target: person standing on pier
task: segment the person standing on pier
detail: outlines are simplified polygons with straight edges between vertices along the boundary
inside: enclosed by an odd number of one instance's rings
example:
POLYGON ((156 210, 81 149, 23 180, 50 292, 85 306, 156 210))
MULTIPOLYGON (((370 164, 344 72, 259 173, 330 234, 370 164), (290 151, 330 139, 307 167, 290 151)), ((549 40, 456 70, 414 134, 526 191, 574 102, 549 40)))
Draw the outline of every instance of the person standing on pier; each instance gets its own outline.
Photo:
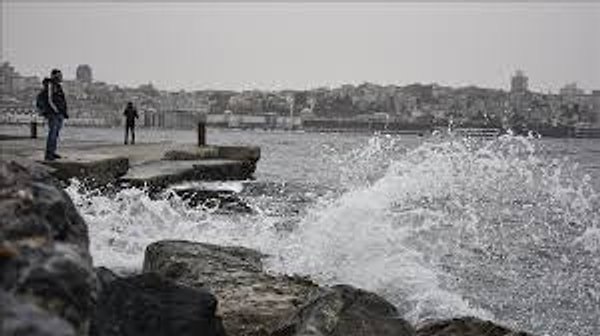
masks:
POLYGON ((62 128, 64 120, 68 118, 67 109, 67 104, 64 92, 61 84, 63 79, 62 72, 57 69, 53 69, 51 72, 50 78, 43 79, 44 91, 47 91, 47 100, 44 105, 44 115, 47 119, 48 130, 48 134, 46 143, 45 160, 52 161, 61 157, 60 155, 56 153, 60 131, 62 128))
POLYGON ((128 140, 129 130, 131 133, 131 144, 135 144, 135 121, 138 117, 138 113, 136 108, 134 107, 132 102, 128 102, 124 112, 124 115, 126 119, 125 130, 125 139, 124 144, 126 145, 128 144, 128 140))

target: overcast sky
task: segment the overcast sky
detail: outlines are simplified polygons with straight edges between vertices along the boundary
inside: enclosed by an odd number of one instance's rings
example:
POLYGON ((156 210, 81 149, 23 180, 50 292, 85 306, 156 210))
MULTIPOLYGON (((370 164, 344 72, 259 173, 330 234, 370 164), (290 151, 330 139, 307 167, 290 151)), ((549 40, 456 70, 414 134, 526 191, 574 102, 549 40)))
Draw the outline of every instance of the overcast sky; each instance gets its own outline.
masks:
POLYGON ((555 91, 566 83, 575 82, 587 90, 600 88, 600 4, 537 3, 533 4, 429 3, 422 4, 400 3, 296 3, 227 3, 86 3, 67 2, 55 3, 2 3, 2 59, 11 61, 22 74, 43 76, 53 67, 62 68, 66 78, 73 78, 77 64, 91 64, 96 80, 130 86, 151 82, 162 89, 301 89, 350 83, 357 84, 367 81, 380 84, 436 83, 455 86, 474 85, 507 89, 514 70, 523 69, 530 78, 530 84, 536 90, 555 91))

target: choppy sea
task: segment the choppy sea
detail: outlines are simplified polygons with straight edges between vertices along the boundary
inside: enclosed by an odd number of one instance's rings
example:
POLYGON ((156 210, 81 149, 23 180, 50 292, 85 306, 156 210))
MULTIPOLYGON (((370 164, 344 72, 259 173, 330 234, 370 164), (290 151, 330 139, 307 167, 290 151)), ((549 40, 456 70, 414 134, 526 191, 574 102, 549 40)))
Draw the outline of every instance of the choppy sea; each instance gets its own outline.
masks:
MULTIPOLYGON (((141 267, 145 245, 160 239, 180 239, 251 247, 268 254, 267 266, 270 271, 308 275, 321 284, 347 283, 377 292, 395 304, 406 318, 413 321, 462 315, 475 315, 540 335, 561 336, 600 336, 600 139, 553 139, 506 136, 490 139, 462 138, 446 134, 427 137, 383 135, 217 130, 208 130, 208 143, 258 145, 263 149, 255 180, 216 183, 195 186, 232 191, 251 208, 250 212, 222 211, 216 199, 194 206, 169 190, 161 197, 152 197, 143 189, 125 189, 111 196, 92 190, 82 190, 76 181, 67 190, 90 227, 91 246, 95 264, 123 270, 135 270, 141 267)), ((122 137, 122 129, 83 129, 66 127, 62 137, 79 141, 113 141, 122 137)), ((140 129, 137 142, 156 141, 194 142, 195 132, 140 129)))

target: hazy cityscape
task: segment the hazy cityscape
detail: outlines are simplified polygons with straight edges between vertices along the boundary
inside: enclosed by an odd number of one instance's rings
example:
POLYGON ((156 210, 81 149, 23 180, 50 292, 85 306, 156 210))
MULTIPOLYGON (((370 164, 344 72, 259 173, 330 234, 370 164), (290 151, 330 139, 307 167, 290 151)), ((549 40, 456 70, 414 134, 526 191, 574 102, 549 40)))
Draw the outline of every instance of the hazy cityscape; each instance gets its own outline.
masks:
MULTIPOLYGON (((239 92, 218 90, 182 91, 172 92, 159 89, 151 83, 134 87, 124 87, 95 80, 92 65, 79 65, 75 74, 66 74, 65 88, 68 98, 72 124, 95 126, 116 126, 122 124, 122 110, 129 100, 138 106, 141 115, 140 127, 193 128, 196 121, 203 115, 208 125, 213 127, 358 130, 383 130, 398 131, 452 126, 459 127, 483 127, 524 130, 533 130, 548 135, 563 136, 572 135, 574 129, 600 127, 600 90, 585 92, 574 83, 568 83, 558 92, 535 92, 529 89, 529 79, 524 71, 516 71, 513 77, 506 79, 507 89, 493 89, 474 86, 464 87, 448 87, 435 84, 415 84, 402 86, 367 83, 330 88, 323 87, 306 90, 265 91, 260 89, 239 92)), ((17 123, 35 114, 33 101, 40 88, 41 77, 22 74, 6 61, 0 68, 0 120, 4 123, 17 123)))

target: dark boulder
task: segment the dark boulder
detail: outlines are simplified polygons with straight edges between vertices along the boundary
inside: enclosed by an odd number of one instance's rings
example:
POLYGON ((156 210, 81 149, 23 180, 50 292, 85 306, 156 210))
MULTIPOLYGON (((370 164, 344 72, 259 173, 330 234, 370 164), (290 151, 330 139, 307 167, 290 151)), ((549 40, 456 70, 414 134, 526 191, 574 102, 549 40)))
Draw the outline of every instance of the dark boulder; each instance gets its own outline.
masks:
POLYGON ((75 332, 71 325, 61 318, 52 315, 40 308, 30 303, 19 302, 13 295, 0 290, 0 335, 5 336, 19 336, 23 335, 32 336, 75 336, 75 332))
POLYGON ((88 248, 89 242, 87 227, 68 196, 58 185, 57 181, 48 175, 46 170, 30 162, 12 160, 0 162, 0 288, 16 298, 20 302, 33 304, 53 315, 68 321, 78 333, 87 333, 96 293, 96 281, 88 248))
POLYGON ((220 311, 228 335, 267 335, 277 328, 281 320, 293 313, 305 302, 313 291, 318 290, 318 286, 304 278, 271 275, 264 273, 261 259, 265 256, 254 250, 242 247, 225 247, 208 244, 179 241, 161 241, 149 245, 146 250, 144 265, 144 272, 157 272, 178 282, 197 287, 206 287, 216 294, 220 304, 220 311))
MULTIPOLYGON (((38 239, 49 239, 71 244, 85 252, 88 251, 89 240, 87 227, 84 221, 77 211, 70 198, 59 186, 57 180, 48 175, 45 169, 29 162, 15 161, 0 161, 0 168, 0 226, 0 239, 11 241, 25 240, 34 238, 38 239)), ((91 260, 88 252, 87 257, 91 260)))
POLYGON ((531 336, 531 334, 525 332, 512 330, 489 321, 482 320, 474 317, 463 317, 445 320, 437 320, 425 322, 417 326, 417 336, 531 336))
POLYGON ((414 336, 415 332, 412 326, 406 321, 400 318, 396 309, 392 304, 375 294, 346 285, 337 285, 316 296, 285 322, 274 332, 271 336, 290 336, 311 335, 334 336, 368 336, 372 335, 383 336, 414 336))
POLYGON ((174 335, 181 336, 225 336, 220 318, 215 316, 217 305, 217 301, 213 295, 207 291, 177 284, 154 273, 147 273, 125 278, 114 278, 103 269, 103 274, 111 277, 105 277, 93 322, 90 335, 95 336, 168 336, 174 335))
POLYGON ((117 274, 116 274, 111 270, 105 267, 96 267, 94 270, 98 281, 97 284, 98 292, 98 296, 100 296, 103 289, 107 288, 108 285, 119 278, 117 274))

